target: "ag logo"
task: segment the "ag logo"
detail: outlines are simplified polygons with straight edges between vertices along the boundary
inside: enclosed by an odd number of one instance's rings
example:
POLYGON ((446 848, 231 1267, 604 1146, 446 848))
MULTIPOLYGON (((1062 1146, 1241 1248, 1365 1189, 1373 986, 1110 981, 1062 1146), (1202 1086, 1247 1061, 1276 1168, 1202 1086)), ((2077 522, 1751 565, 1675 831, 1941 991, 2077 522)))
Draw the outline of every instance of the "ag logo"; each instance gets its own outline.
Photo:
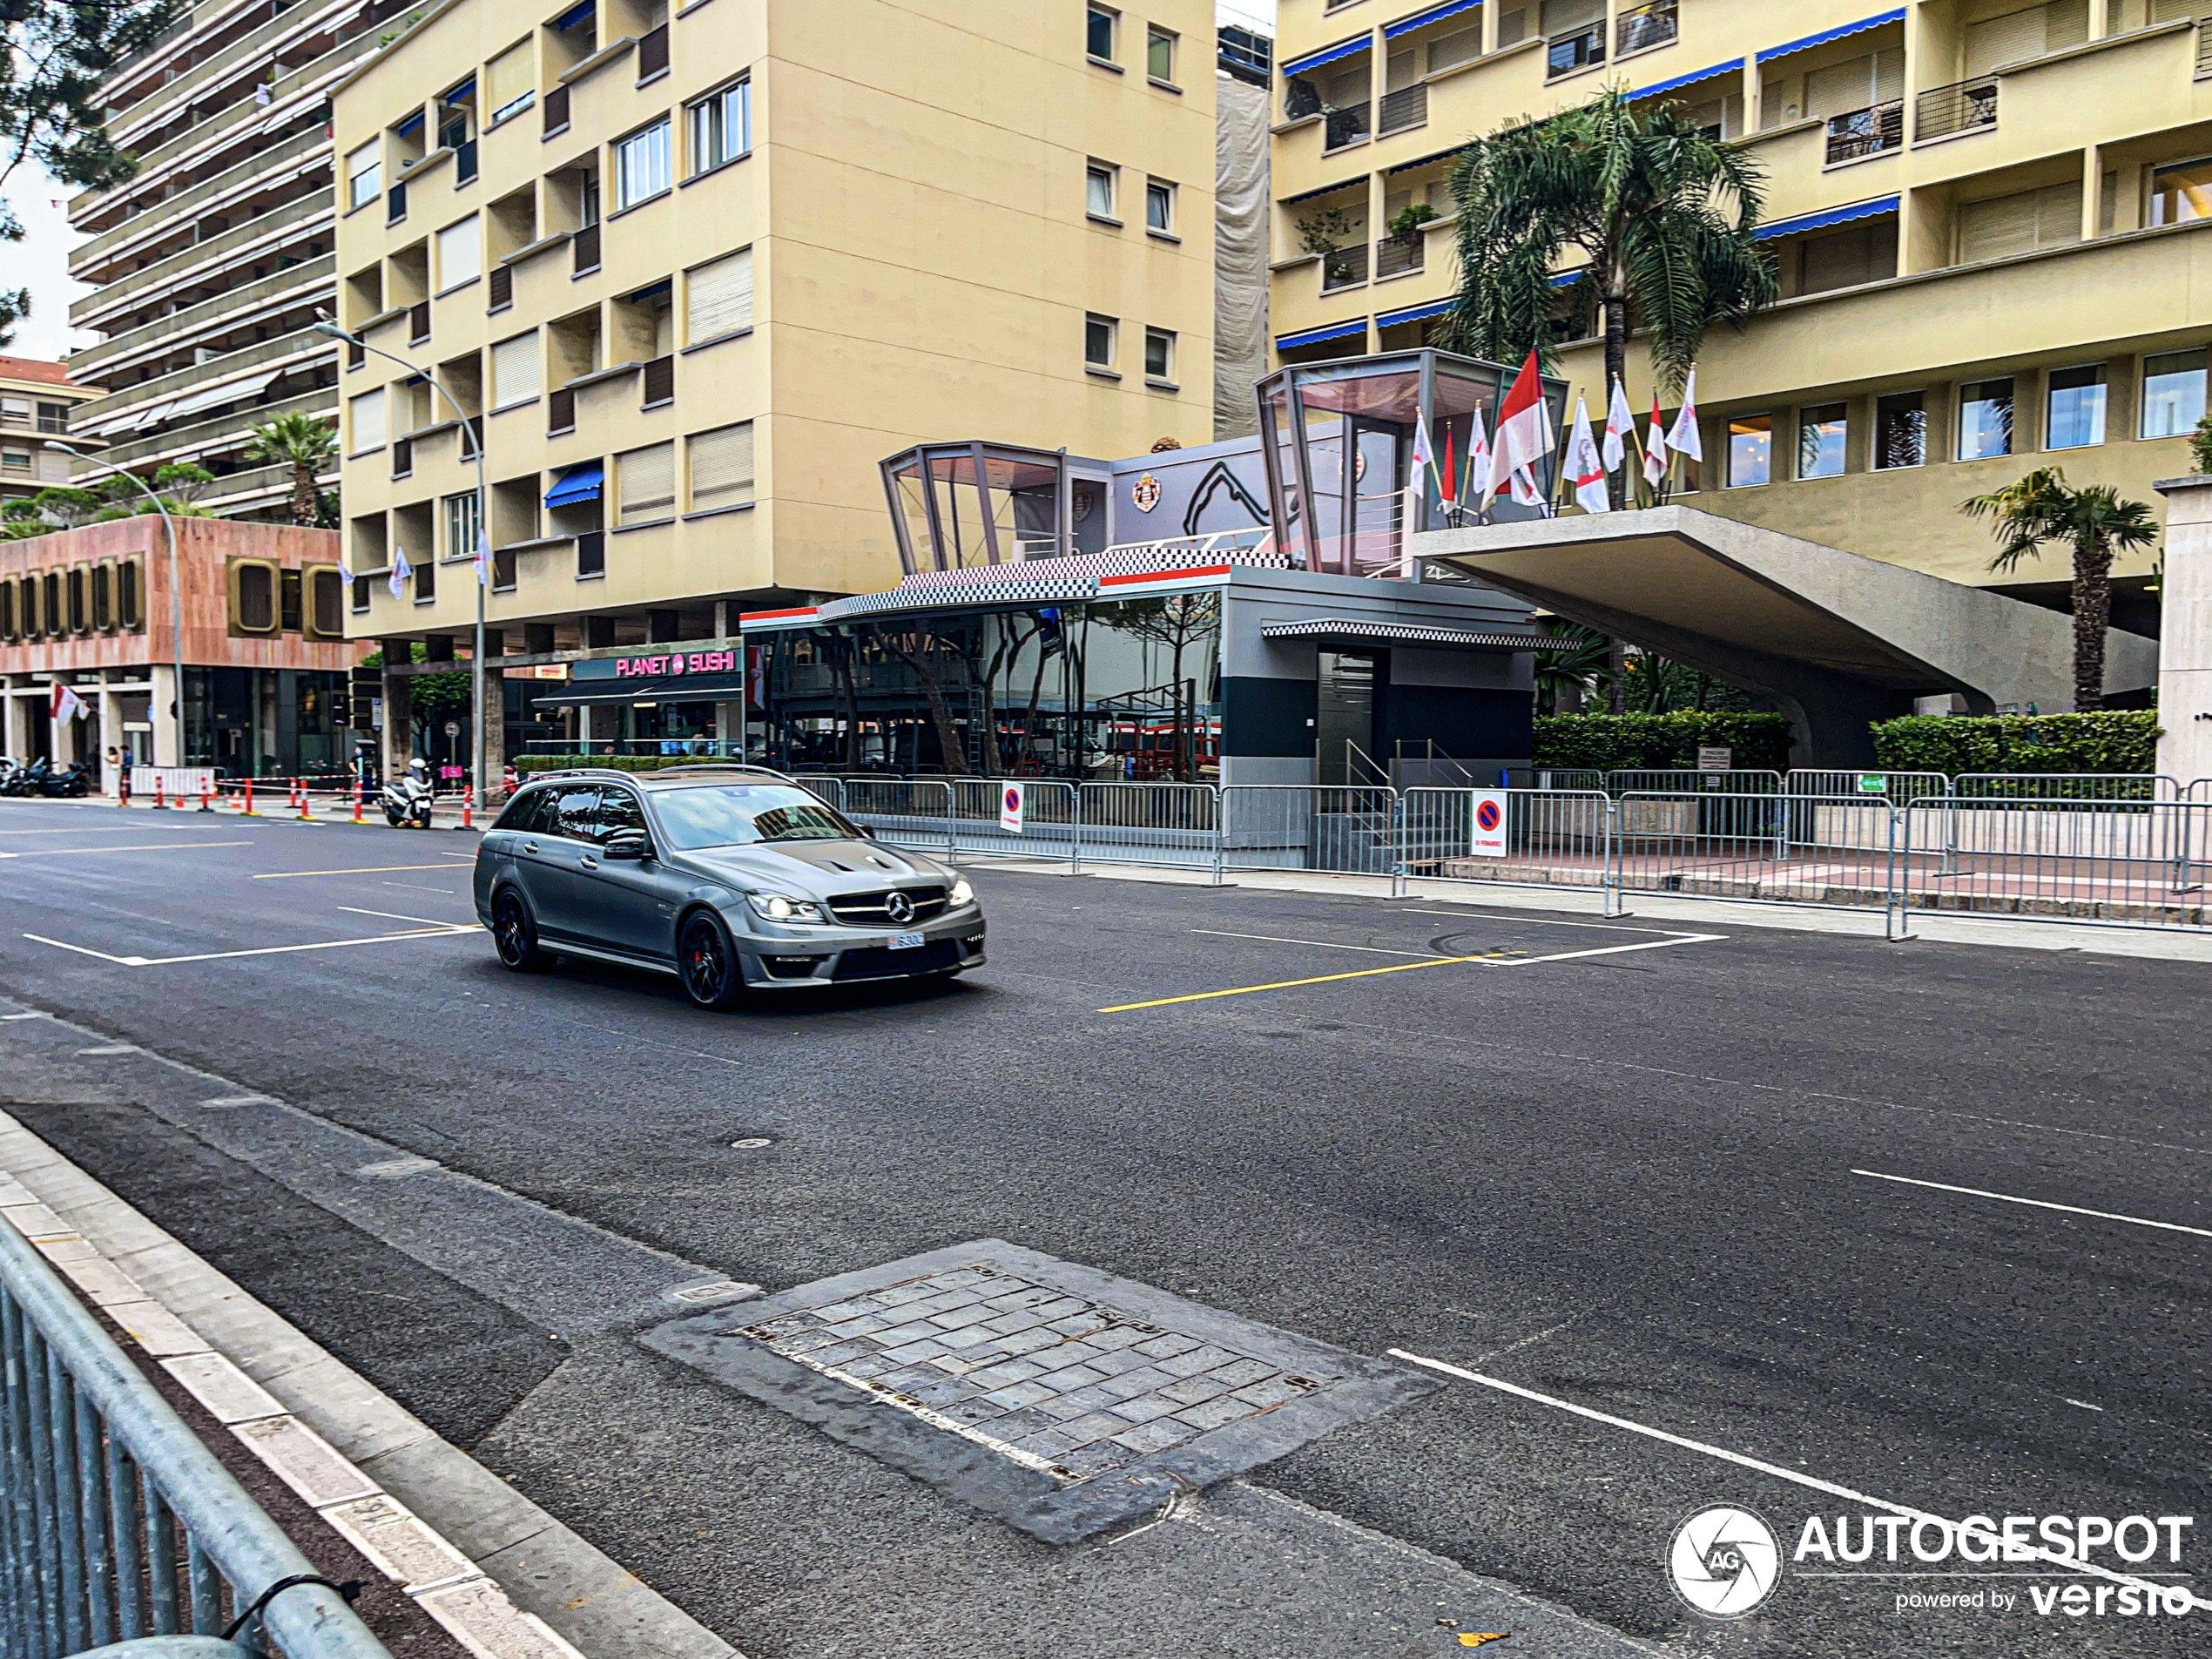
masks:
POLYGON ((1156 509, 1161 500, 1162 489, 1158 480, 1148 472, 1141 475, 1131 487, 1131 502, 1142 512, 1149 513, 1156 509))
POLYGON ((1748 1614, 1769 1598, 1779 1581, 1781 1553, 1776 1536, 1762 1518, 1744 1508, 1717 1505, 1698 1512, 1682 1523, 1673 1537, 1669 1562, 1669 1577, 1677 1595, 1694 1610, 1714 1618, 1736 1618, 1748 1614))

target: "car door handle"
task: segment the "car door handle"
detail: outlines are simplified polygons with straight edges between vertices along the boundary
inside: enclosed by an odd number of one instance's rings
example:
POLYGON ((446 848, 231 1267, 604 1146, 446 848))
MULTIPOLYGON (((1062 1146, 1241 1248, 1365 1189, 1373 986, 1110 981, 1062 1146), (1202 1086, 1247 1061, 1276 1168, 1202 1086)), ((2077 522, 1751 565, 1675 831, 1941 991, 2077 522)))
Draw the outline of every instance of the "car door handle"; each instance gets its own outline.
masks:
POLYGON ((521 850, 526 853, 536 854, 539 853, 540 849, 538 844, 533 840, 526 840, 521 844, 521 850))
POLYGON ((588 870, 596 870, 599 866, 598 860, 587 854, 580 856, 579 862, 580 867, 588 870))

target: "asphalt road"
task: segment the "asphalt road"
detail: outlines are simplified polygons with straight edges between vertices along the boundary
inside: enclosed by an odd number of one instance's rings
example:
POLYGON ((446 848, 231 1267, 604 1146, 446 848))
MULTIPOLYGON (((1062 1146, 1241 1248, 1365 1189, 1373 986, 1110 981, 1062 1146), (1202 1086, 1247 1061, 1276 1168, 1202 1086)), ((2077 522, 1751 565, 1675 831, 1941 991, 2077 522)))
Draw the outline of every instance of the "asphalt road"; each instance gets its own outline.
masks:
POLYGON ((2212 1215, 2203 965, 2002 949, 1500 912, 1480 907, 972 871, 992 919, 990 966, 956 985, 698 1014, 667 981, 589 968, 509 976, 469 921, 468 838, 8 802, 0 806, 0 993, 213 1072, 307 1114, 202 1113, 134 1056, 55 1061, 0 1049, 10 1109, 748 1654, 1441 1654, 1472 1615, 1508 1616, 1449 1563, 1534 1597, 1503 1654, 1605 1651, 1607 1631, 1683 1652, 1800 1656, 2202 1653, 2212 1597, 2212 1515, 2168 1559, 2099 1565, 2195 1587, 2187 1617, 2037 1613, 2033 1589, 2074 1582, 2039 1561, 1939 1580, 1919 1561, 1793 1562, 1772 1599, 1737 1622, 1699 1618, 1672 1594, 1665 1565, 1676 1527, 1709 1503, 1757 1511, 1793 1553, 1810 1516, 1859 1527, 1875 1502, 1943 1516, 2199 1516, 2212 1509, 2212 1215), (490 1208, 425 1211, 403 1180, 341 1178, 334 1124, 606 1230, 655 1271, 671 1259, 779 1289, 972 1238, 999 1237, 1361 1352, 1416 1354, 1479 1376, 1325 1436, 1137 1539, 1055 1552, 638 1347, 636 1300, 591 1289, 629 1269, 514 1233, 490 1208), (1963 1593, 1985 1605, 1899 1610, 1899 1596, 1963 1593))

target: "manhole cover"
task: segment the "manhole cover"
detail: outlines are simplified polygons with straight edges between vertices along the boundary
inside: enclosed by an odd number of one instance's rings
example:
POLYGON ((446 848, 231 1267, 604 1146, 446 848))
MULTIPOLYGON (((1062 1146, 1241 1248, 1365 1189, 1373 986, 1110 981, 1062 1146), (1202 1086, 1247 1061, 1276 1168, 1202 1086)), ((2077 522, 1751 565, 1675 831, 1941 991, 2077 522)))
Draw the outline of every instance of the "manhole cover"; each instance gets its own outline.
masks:
POLYGON ((647 1334, 647 1345, 870 1452, 1049 1541, 1068 1542, 1160 1505, 1181 1487, 1207 1485, 1283 1454, 1333 1427, 1433 1389, 1438 1379, 1227 1314, 1144 1285, 991 1239, 807 1285, 730 1311, 679 1320, 647 1334))

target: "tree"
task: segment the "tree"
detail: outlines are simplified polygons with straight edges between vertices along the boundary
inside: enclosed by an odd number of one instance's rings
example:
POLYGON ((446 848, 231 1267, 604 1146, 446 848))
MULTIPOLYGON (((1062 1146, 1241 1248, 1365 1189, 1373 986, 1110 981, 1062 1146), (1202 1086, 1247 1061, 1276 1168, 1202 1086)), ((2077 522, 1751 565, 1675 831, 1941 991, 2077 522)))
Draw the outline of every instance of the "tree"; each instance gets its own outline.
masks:
POLYGON ((1534 652, 1534 680, 1538 712, 1547 715, 1580 711, 1582 700, 1610 678, 1609 662, 1611 642, 1600 631, 1564 618, 1553 617, 1547 631, 1556 643, 1534 652))
POLYGON ((301 410, 287 411, 250 428, 245 454, 247 460, 265 464, 287 465, 292 469, 291 516, 294 526, 314 527, 320 516, 316 477, 336 448, 334 423, 301 410))
MULTIPOLYGON (((1666 391, 1678 390, 1714 321, 1737 325, 1777 297, 1774 267, 1753 239, 1763 206, 1763 172, 1741 151, 1706 135, 1669 100, 1637 105, 1620 88, 1548 118, 1512 125, 1470 145, 1451 172, 1461 286, 1437 339, 1446 347, 1510 364, 1551 345, 1561 298, 1553 279, 1572 253, 1586 261, 1566 300, 1575 314, 1603 314, 1606 387, 1595 400, 1603 407, 1614 378, 1625 376, 1628 334, 1644 332, 1655 371, 1666 391)), ((1610 482, 1613 506, 1627 505, 1626 468, 1610 482)))
POLYGON ((1219 592, 1190 592, 1159 597, 1123 602, 1113 624, 1116 629, 1166 648, 1170 654, 1174 772, 1177 781, 1194 781, 1196 767, 1192 765, 1190 736, 1197 719, 1195 686, 1186 699, 1183 666, 1185 651, 1193 644, 1211 638, 1217 630, 1222 611, 1219 592))
POLYGON ((2035 469, 2011 484, 1961 502, 1960 511, 1990 520, 2000 548, 1988 566, 1993 571, 2013 572, 2023 559, 2038 556, 2046 543, 2063 543, 2072 549, 2074 710, 2092 712, 2102 707, 2106 640, 2110 614, 2110 570, 2115 550, 2151 547, 2160 536, 2153 509, 2144 502, 2121 499, 2114 486, 2069 487, 2060 467, 2035 469))
MULTIPOLYGON (((30 0, 0 0, 0 190, 27 161, 60 182, 80 190, 104 188, 125 181, 136 172, 136 158, 116 149, 105 130, 98 98, 99 82, 116 64, 153 41, 184 9, 182 0, 94 0, 75 4, 38 4, 30 0)), ((29 314, 31 300, 29 289, 0 289, 0 348, 12 342, 14 325, 29 314)), ((25 233, 20 221, 0 198, 0 243, 19 242, 25 233)))

